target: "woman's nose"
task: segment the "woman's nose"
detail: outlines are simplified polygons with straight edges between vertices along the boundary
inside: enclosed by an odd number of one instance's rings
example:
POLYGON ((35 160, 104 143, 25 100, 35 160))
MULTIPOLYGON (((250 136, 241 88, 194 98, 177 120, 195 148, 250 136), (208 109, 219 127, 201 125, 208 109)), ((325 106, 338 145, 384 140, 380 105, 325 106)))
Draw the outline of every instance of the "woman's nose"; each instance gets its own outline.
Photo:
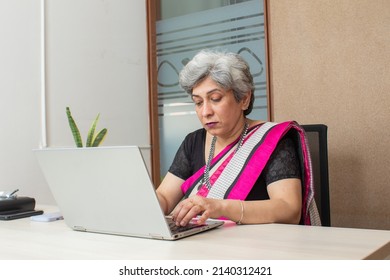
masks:
POLYGON ((204 102, 202 110, 202 116, 206 117, 212 114, 212 112, 213 112, 211 107, 209 103, 208 102, 204 102))

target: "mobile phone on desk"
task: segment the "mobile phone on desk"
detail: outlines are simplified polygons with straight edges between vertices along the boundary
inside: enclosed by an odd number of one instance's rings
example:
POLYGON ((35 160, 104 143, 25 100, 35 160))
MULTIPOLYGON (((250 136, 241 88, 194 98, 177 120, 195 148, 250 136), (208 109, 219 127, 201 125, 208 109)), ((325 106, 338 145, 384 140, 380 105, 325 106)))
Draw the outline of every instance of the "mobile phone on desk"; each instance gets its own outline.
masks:
POLYGON ((41 215, 37 215, 32 217, 31 218, 32 221, 45 222, 49 222, 53 221, 62 220, 63 218, 62 214, 59 212, 55 212, 51 213, 46 213, 41 215))
POLYGON ((37 215, 40 215, 44 213, 42 210, 28 210, 23 211, 17 210, 19 211, 5 211, 0 213, 0 220, 12 220, 22 218, 29 217, 37 215))

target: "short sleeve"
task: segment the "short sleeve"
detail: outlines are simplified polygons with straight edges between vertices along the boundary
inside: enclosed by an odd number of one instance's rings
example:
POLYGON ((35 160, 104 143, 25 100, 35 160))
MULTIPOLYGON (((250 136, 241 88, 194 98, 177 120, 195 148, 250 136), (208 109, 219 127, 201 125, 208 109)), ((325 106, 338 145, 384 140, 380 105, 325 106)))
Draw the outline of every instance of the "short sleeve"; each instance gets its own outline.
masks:
POLYGON ((200 168, 205 165, 204 158, 204 143, 206 134, 204 129, 199 129, 187 135, 177 151, 173 161, 168 171, 178 177, 184 180, 188 179, 191 176, 200 168))
POLYGON ((298 157, 294 142, 291 138, 285 136, 278 144, 276 148, 272 154, 264 170, 264 174, 265 180, 267 186, 273 182, 284 179, 291 178, 301 178, 300 166, 298 157))
POLYGON ((187 155, 186 156, 184 145, 185 147, 185 142, 183 141, 179 148, 169 169, 169 172, 178 177, 184 180, 191 176, 191 167, 190 160, 187 155))

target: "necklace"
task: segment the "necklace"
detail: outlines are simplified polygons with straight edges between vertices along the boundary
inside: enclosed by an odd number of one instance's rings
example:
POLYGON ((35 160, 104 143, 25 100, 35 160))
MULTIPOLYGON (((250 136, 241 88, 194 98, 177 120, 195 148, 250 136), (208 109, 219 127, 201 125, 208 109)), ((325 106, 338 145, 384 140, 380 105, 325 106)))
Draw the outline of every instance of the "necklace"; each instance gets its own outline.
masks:
MULTIPOLYGON (((204 172, 203 181, 202 185, 206 185, 207 189, 210 190, 212 186, 211 187, 210 179, 209 175, 211 162, 213 157, 214 157, 215 147, 216 142, 217 138, 216 136, 213 136, 210 148, 209 155, 204 172)), ((235 153, 240 149, 243 143, 243 141, 247 133, 249 126, 247 122, 246 121, 237 146, 234 152, 235 153)))

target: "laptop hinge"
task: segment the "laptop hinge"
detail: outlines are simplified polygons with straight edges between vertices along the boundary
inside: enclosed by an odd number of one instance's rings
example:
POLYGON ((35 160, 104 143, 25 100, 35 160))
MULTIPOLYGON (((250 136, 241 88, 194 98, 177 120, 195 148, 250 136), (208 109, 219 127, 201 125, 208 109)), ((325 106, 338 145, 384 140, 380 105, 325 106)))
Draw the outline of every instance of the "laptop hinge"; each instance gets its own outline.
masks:
POLYGON ((84 227, 80 226, 73 226, 73 229, 79 231, 86 231, 86 229, 84 227))

